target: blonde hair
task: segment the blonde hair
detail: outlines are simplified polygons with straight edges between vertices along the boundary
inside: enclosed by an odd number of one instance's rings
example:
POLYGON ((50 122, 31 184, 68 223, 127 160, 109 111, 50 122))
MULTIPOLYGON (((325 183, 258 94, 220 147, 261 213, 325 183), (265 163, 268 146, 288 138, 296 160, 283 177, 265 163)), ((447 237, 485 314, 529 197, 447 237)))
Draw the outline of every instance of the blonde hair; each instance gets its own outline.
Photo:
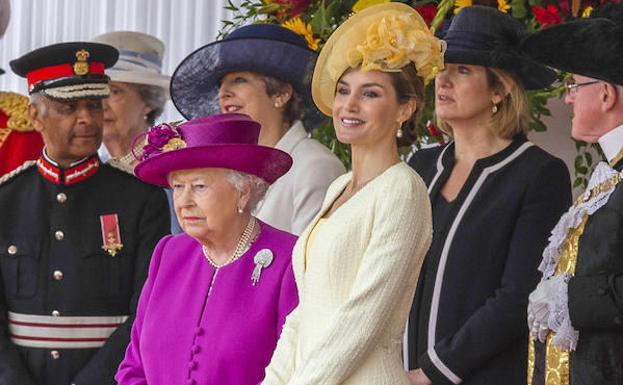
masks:
MULTIPOLYGON (((497 91, 505 97, 497 105, 498 111, 490 116, 490 123, 493 128, 494 133, 500 137, 507 139, 511 139, 518 134, 526 134, 528 129, 529 119, 529 108, 528 99, 526 91, 516 76, 511 72, 497 68, 485 67, 487 81, 489 89, 497 91)), ((453 135, 453 130, 450 124, 437 117, 436 118, 436 124, 442 131, 452 137, 453 135)))

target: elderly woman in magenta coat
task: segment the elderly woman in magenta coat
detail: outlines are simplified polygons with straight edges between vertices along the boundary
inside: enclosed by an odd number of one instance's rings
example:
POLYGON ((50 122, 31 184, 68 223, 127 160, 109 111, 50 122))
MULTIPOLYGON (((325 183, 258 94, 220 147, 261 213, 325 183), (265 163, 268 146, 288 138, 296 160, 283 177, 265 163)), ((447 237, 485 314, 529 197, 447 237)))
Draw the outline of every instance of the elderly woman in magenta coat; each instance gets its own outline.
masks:
POLYGON ((298 303, 290 253, 297 237, 271 227, 253 217, 250 213, 271 183, 289 170, 292 161, 289 155, 277 149, 257 145, 260 125, 243 114, 212 115, 175 126, 163 125, 151 128, 141 162, 135 169, 138 178, 155 185, 172 187, 176 214, 184 230, 183 234, 163 238, 154 251, 147 281, 142 292, 129 345, 116 377, 120 385, 169 385, 174 384, 207 385, 244 385, 255 384, 262 380, 265 368, 269 362, 286 316, 298 303))

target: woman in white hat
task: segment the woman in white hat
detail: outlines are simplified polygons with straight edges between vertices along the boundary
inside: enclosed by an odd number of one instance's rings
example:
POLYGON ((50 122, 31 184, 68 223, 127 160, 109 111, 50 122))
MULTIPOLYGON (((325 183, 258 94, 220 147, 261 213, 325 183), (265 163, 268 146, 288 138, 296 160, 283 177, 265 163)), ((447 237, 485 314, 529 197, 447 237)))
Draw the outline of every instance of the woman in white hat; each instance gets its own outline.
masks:
POLYGON ((117 31, 103 34, 96 37, 92 41, 112 45, 120 51, 119 59, 115 66, 106 71, 111 80, 110 86, 111 92, 110 97, 104 100, 103 147, 100 151, 100 156, 107 162, 132 173, 136 160, 132 154, 131 148, 133 139, 153 126, 157 118, 162 114, 168 93, 169 76, 162 75, 161 71, 164 48, 164 43, 155 37, 144 33, 128 31, 117 31))

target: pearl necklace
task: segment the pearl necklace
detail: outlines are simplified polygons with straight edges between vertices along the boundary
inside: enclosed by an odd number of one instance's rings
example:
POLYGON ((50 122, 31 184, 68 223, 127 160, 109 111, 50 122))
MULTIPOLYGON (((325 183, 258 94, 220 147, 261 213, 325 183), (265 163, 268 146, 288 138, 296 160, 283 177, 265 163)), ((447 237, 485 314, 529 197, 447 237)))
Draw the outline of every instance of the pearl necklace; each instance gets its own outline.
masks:
POLYGON ((239 258, 248 248, 250 243, 251 243, 256 224, 255 218, 252 215, 248 223, 239 240, 235 250, 228 260, 221 264, 219 264, 212 260, 210 256, 209 257, 209 252, 206 246, 202 245, 203 252, 206 259, 214 268, 218 269, 233 262, 239 258))

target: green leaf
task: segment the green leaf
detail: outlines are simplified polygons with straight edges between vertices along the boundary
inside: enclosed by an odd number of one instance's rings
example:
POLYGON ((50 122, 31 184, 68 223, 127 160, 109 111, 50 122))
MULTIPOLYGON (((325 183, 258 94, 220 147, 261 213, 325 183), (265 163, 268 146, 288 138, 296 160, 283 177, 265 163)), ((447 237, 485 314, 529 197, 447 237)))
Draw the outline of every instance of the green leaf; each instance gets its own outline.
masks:
POLYGON ((573 184, 573 188, 575 188, 580 187, 583 183, 583 179, 585 178, 576 178, 573 184))
POLYGON ((579 166, 581 167, 576 167, 577 174, 578 173, 583 175, 587 175, 588 173, 588 168, 584 166, 579 166))
POLYGON ((588 165, 592 165, 593 164, 593 160, 592 156, 589 152, 585 152, 584 155, 585 158, 588 165))

